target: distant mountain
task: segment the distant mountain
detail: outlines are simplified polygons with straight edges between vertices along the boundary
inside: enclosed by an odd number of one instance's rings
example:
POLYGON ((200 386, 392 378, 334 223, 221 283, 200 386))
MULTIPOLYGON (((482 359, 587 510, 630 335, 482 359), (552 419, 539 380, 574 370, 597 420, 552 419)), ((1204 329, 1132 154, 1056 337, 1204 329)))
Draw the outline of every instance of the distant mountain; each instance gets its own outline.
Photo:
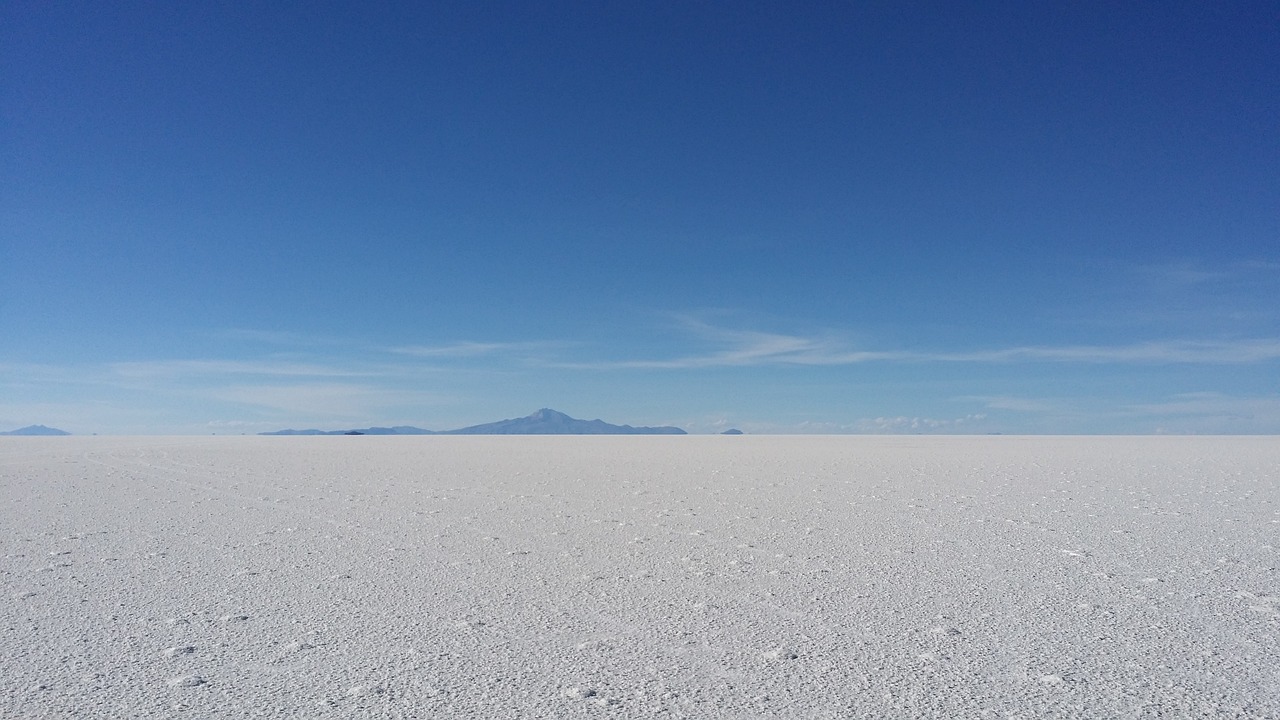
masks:
POLYGON ((719 434, 726 435, 744 435, 743 431, 736 428, 733 428, 726 430, 719 434))
POLYGON ((284 436, 309 436, 332 435, 428 435, 437 434, 436 432, 410 426, 397 426, 393 427, 374 427, 359 429, 326 431, 315 429, 296 430, 290 429, 259 433, 261 435, 284 436))
POLYGON ((68 436, 72 434, 59 429, 47 427, 42 425, 33 425, 6 432, 0 432, 0 436, 68 436))
POLYGON ((302 430, 290 429, 276 431, 259 433, 260 435, 279 436, 313 436, 336 435, 343 435, 347 431, 325 431, 317 429, 306 429, 302 430))
POLYGON ((464 435, 684 435, 686 431, 675 427, 634 427, 627 425, 613 425, 600 420, 580 420, 554 410, 544 408, 526 417, 505 420, 448 431, 440 434, 464 435))
POLYGON ((316 429, 296 430, 292 429, 259 433, 263 435, 287 436, 316 435, 544 435, 684 435, 685 431, 676 427, 634 427, 627 425, 613 425, 600 420, 580 420, 554 410, 544 408, 526 417, 505 420, 446 431, 432 431, 410 426, 376 427, 361 429, 324 431, 316 429))
POLYGON ((359 430, 358 432, 367 435, 428 435, 439 434, 434 431, 424 429, 411 426, 396 426, 392 427, 372 427, 359 430))

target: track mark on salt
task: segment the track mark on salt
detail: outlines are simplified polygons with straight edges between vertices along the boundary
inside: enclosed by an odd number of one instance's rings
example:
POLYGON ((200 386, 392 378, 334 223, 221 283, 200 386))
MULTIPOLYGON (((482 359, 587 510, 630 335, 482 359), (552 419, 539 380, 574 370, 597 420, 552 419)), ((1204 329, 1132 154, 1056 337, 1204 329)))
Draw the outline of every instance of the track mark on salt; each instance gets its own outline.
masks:
POLYGON ((363 684, 350 687, 345 694, 350 697, 361 697, 381 695, 386 691, 378 685, 370 685, 363 684))
POLYGON ((576 645, 576 649, 583 651, 589 651, 606 652, 611 651, 615 648, 608 640, 590 640, 581 642, 576 645))
POLYGON ((565 697, 576 699, 585 699, 595 697, 597 696, 597 691, 591 688, 573 687, 569 687, 562 692, 565 697))
POLYGON ((562 695, 568 699, 585 701, 596 706, 609 707, 620 705, 622 701, 612 698, 607 698, 601 695, 598 690, 588 687, 571 687, 562 691, 562 695))
POLYGON ((167 683, 170 687, 183 688, 195 687, 206 684, 207 681, 201 676, 192 674, 194 675, 186 675, 171 679, 167 683))
POLYGON ((1267 614, 1274 616, 1280 616, 1280 596, 1265 594, 1258 594, 1245 591, 1235 593, 1236 598, 1248 603, 1247 608, 1254 613, 1267 614))

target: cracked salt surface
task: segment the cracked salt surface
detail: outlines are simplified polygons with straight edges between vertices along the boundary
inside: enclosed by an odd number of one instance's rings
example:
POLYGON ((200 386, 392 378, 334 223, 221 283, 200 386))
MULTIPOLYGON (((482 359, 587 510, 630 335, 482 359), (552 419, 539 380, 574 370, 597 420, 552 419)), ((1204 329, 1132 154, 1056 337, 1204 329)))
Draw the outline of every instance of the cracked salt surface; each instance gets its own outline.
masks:
POLYGON ((1280 443, 1273 438, 569 437, 365 437, 301 438, 0 438, 0 703, 0 717, 595 717, 1280 717, 1280 443))

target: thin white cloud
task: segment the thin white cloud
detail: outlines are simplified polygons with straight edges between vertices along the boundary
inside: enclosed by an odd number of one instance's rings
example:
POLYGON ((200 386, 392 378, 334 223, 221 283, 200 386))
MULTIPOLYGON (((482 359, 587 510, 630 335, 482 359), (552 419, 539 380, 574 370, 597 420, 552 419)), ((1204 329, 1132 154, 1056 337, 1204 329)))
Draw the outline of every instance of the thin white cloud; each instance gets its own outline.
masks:
POLYGON ((556 341, 503 342, 489 342, 460 341, 441 345, 412 345, 384 348, 385 352, 422 358, 444 359, 461 358, 475 358, 489 356, 542 354, 548 351, 565 347, 572 343, 556 341))
POLYGON ((1159 433, 1214 433, 1272 434, 1280 432, 1280 395, 1248 396, 1235 396, 1212 392, 1197 392, 1175 395, 1164 401, 1124 405, 1116 414, 1131 421, 1136 418, 1149 423, 1152 431, 1159 433))
POLYGON ((1060 404, 1049 400, 1008 396, 961 396, 952 399, 963 402, 977 402, 982 404, 985 408, 993 410, 1004 410, 1017 412, 1040 413, 1054 412, 1061 409, 1060 404))
POLYGON ((705 354, 666 359, 645 359, 557 364, 557 366, 575 369, 685 369, 771 365, 841 365, 880 360, 908 359, 912 357, 910 353, 854 350, 843 346, 833 338, 811 337, 754 331, 719 328, 695 321, 686 321, 683 325, 701 337, 703 341, 726 347, 705 354))
POLYGON ((982 402, 986 409, 1015 411, 1040 415, 1053 420, 1056 428, 1060 430, 1064 422, 1070 426, 1121 427, 1128 431, 1166 433, 1271 433, 1280 431, 1280 395, 1236 396, 1213 392, 1192 392, 1173 395, 1158 401, 1135 403, 1116 402, 1113 398, 1063 398, 1052 400, 997 396, 962 396, 953 400, 982 402))
POLYGON ((292 331, 252 329, 248 328, 228 328, 212 332, 213 336, 222 339, 250 342, 267 345, 301 348, 322 346, 345 345, 351 344, 350 340, 328 335, 306 334, 292 331))
POLYGON ((387 348, 390 352, 418 357, 437 358, 475 357, 493 354, 510 350, 520 345, 509 343, 487 343, 464 341, 446 345, 426 346, 418 345, 387 348))
POLYGON ((919 354, 918 359, 963 362, 1011 362, 1030 361, 1076 363, 1200 364, 1238 364, 1262 362, 1280 359, 1280 339, 1265 338, 1228 341, 1168 341, 1121 345, 1029 346, 962 353, 919 354))
POLYGON ((835 366, 874 362, 1026 363, 1030 362, 1105 364, 1246 364, 1280 360, 1280 339, 1266 338, 1219 341, 1178 340, 1117 345, 1024 346, 962 352, 879 350, 855 349, 832 336, 814 337, 718 328, 701 323, 687 323, 703 340, 722 347, 706 353, 666 359, 636 359, 592 362, 558 363, 558 367, 577 369, 691 369, 723 367, 798 365, 813 366, 835 366))
MULTIPOLYGON (((918 416, 889 416, 861 418, 848 422, 805 420, 792 424, 746 421, 731 424, 745 432, 753 434, 795 434, 818 435, 824 434, 839 435, 862 434, 956 434, 981 433, 988 430, 987 415, 981 412, 960 417, 943 419, 918 416)), ((718 431, 722 429, 718 425, 711 429, 718 431)), ((705 429, 694 424, 695 429, 705 429)))
POLYGON ((354 377, 367 376, 373 373, 326 365, 288 361, 258 360, 254 361, 207 360, 157 360, 113 363, 108 366, 116 376, 132 379, 157 379, 196 376, 273 376, 296 377, 354 377))
POLYGON ((1262 259, 1254 259, 1225 263, 1210 264, 1192 261, 1183 261, 1141 266, 1137 268, 1138 275, 1157 285, 1173 289, 1183 289, 1196 286, 1235 281, 1262 275, 1280 275, 1280 262, 1262 259))
POLYGON ((1163 402, 1126 405, 1124 410, 1129 413, 1141 415, 1176 416, 1196 416, 1209 415, 1227 418, 1242 419, 1257 419, 1262 418, 1280 422, 1280 395, 1241 397, 1212 392, 1180 393, 1163 402))
POLYGON ((860 420, 855 425, 859 432, 892 434, 926 432, 960 432, 966 429, 972 429, 978 423, 986 419, 987 415, 979 413, 951 419, 940 419, 925 417, 879 417, 860 420))
POLYGON ((1138 274, 1149 282, 1168 287, 1181 288, 1228 280, 1236 275, 1231 270, 1224 268, 1210 268, 1188 262, 1159 264, 1138 267, 1138 274))

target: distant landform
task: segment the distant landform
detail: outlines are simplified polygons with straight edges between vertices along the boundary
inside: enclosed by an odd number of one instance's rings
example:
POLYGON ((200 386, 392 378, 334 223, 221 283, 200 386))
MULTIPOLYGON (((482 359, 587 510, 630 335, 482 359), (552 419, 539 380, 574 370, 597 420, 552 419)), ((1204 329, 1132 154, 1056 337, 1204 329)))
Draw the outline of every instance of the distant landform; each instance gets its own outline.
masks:
POLYGON ((292 429, 260 433, 262 435, 496 435, 685 435, 684 429, 670 426, 650 427, 635 427, 628 425, 615 425, 599 420, 580 420, 555 410, 544 408, 526 417, 509 419, 451 430, 435 431, 409 426, 381 427, 347 430, 326 431, 317 429, 297 430, 292 429))
POLYGON ((72 434, 63 430, 40 425, 33 425, 6 432, 0 432, 0 436, 68 436, 72 434))
POLYGON ((734 428, 726 430, 719 434, 726 435, 743 435, 744 433, 740 429, 734 428))
POLYGON ((340 430, 328 431, 316 429, 295 430, 291 429, 259 433, 261 435, 286 436, 294 436, 303 435, 307 436, 326 435, 432 435, 441 433, 410 426, 397 426, 393 427, 376 427, 348 430, 340 430))

